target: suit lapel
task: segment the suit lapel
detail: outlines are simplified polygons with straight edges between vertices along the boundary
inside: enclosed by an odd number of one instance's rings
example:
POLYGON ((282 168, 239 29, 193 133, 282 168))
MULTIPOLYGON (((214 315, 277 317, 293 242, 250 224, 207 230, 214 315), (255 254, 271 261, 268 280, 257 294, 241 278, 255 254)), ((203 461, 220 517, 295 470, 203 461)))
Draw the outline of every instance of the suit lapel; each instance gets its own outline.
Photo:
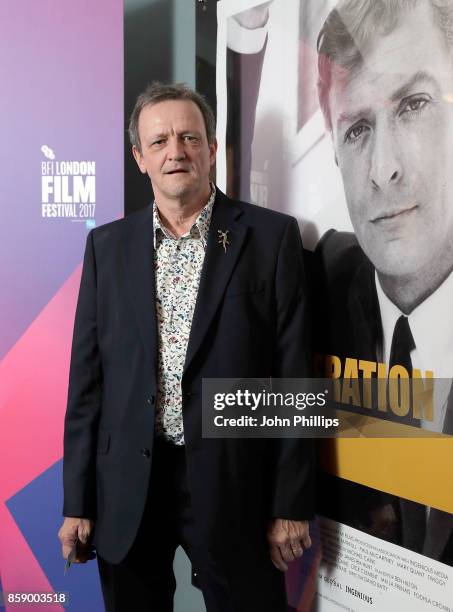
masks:
POLYGON ((185 377, 195 356, 200 348, 219 305, 240 253, 247 231, 247 227, 240 218, 242 214, 242 209, 217 189, 217 193, 212 215, 209 232, 205 257, 201 274, 199 288, 191 328, 183 376, 185 377), (219 241, 219 230, 223 232, 228 231, 228 244, 225 251, 219 241))
POLYGON ((125 274, 125 280, 128 291, 146 353, 151 365, 152 371, 156 372, 157 337, 156 325, 154 265, 153 240, 153 227, 152 206, 149 206, 141 212, 133 215, 125 220, 122 245, 125 274))

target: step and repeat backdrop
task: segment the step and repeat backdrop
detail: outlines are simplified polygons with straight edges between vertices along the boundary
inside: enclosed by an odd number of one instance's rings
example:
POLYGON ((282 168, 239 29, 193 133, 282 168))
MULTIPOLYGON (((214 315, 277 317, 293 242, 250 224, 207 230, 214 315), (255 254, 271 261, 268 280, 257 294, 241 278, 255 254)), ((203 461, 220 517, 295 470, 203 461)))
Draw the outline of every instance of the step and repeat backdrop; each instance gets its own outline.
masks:
POLYGON ((18 609, 8 602, 8 593, 56 593, 52 603, 46 602, 45 610, 62 610, 68 596, 71 610, 102 610, 101 596, 95 563, 71 569, 66 576, 57 534, 62 518, 62 439, 73 322, 86 235, 92 227, 123 216, 123 2, 119 0, 8 0, 0 3, 0 75, 2 86, 0 122, 2 137, 0 164, 2 170, 0 204, 0 566, 0 609, 18 609))
MULTIPOLYGON (((287 574, 288 597, 292 610, 399 610, 453 610, 453 394, 450 389, 453 372, 453 204, 453 149, 453 0, 272 0, 218 0, 217 5, 217 56, 214 69, 204 66, 216 81, 219 152, 216 182, 231 195, 294 215, 300 223, 315 300, 315 366, 318 374, 343 379, 348 385, 346 395, 360 416, 356 439, 325 440, 320 444, 319 517, 312 524, 313 546, 287 574), (388 377, 407 382, 409 392, 395 404, 382 406, 371 394, 370 378, 386 382, 388 377), (400 425, 401 438, 366 438, 377 416, 400 425), (417 404, 413 401, 420 384, 433 401, 417 404), (423 440, 412 432, 430 432, 423 440)), ((123 215, 123 3, 118 0, 9 0, 0 4, 0 74, 3 86, 1 105, 0 296, 0 610, 15 609, 7 594, 22 593, 28 609, 27 593, 55 594, 45 609, 101 610, 102 604, 95 563, 71 569, 65 576, 57 534, 62 518, 62 439, 72 330, 85 241, 89 229, 123 215)), ((205 40, 199 52, 210 54, 205 40)))
POLYGON ((314 602, 315 610, 453 610, 453 397, 451 382, 453 374, 453 180, 451 170, 453 158, 453 1, 329 0, 218 0, 216 78, 219 151, 217 181, 230 195, 294 215, 300 224, 312 286, 316 318, 314 363, 317 374, 342 379, 347 401, 359 415, 356 438, 320 442, 319 517, 313 524, 314 546, 301 564, 292 567, 286 581, 292 609, 308 610, 314 602), (389 378, 409 390, 388 405, 372 396, 372 378, 385 385, 389 378), (366 439, 379 418, 398 424, 401 437, 366 439), (420 388, 424 401, 416 402, 420 388))

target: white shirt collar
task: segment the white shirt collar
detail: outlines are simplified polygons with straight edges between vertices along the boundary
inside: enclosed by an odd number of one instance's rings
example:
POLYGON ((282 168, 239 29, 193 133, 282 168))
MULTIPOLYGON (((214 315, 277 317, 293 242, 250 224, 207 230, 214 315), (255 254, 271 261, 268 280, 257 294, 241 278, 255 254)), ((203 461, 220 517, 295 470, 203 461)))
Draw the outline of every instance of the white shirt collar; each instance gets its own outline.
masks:
MULTIPOLYGON (((411 354, 413 367, 423 370, 431 370, 437 378, 448 378, 453 376, 453 273, 451 273, 438 289, 420 304, 408 317, 410 327, 416 347, 411 354)), ((397 319, 404 313, 385 295, 376 272, 375 280, 380 309, 383 332, 383 355, 380 356, 385 363, 389 362, 392 338, 397 319)))
MULTIPOLYGON (((204 248, 206 247, 213 207, 216 195, 216 186, 211 181, 211 193, 208 201, 197 217, 193 224, 191 229, 183 236, 180 238, 184 238, 190 235, 195 228, 201 240, 204 248)), ((179 240, 162 224, 156 202, 155 200, 153 203, 153 229, 154 233, 153 240, 154 249, 155 251, 159 243, 159 239, 162 235, 175 240, 179 240)))
POLYGON ((228 19, 227 24, 227 47, 238 53, 245 54, 255 54, 261 51, 264 46, 267 34, 268 26, 267 22, 263 27, 252 29, 246 28, 240 25, 233 16, 228 19))

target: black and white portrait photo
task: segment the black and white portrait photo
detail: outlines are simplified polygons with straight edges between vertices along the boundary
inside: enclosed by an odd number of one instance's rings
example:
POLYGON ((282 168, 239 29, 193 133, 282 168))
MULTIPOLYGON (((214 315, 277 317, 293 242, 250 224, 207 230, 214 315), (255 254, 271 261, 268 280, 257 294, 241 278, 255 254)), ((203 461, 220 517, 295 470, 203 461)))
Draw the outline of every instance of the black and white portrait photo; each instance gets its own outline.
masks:
MULTIPOLYGON (((333 358, 339 366, 336 375, 374 378, 405 375, 433 385, 433 412, 389 416, 406 427, 403 438, 416 429, 453 436, 453 151, 453 0, 299 0, 237 3, 221 0, 220 16, 218 61, 225 65, 224 79, 218 76, 218 91, 227 93, 227 104, 219 100, 220 138, 227 154, 219 164, 220 175, 237 197, 250 197, 255 203, 292 214, 298 218, 312 276, 317 323, 314 343, 321 360, 318 375, 327 375, 333 358)), ((337 495, 321 502, 332 518, 446 564, 453 565, 453 501, 447 486, 432 475, 439 471, 439 441, 433 438, 424 447, 422 462, 414 445, 410 462, 394 444, 378 454, 371 442, 360 458, 369 465, 369 481, 359 475, 360 469, 352 467, 349 473, 326 476, 326 482, 337 495), (400 463, 411 467, 395 469, 400 463)), ((442 471, 452 477, 453 457, 442 471)))

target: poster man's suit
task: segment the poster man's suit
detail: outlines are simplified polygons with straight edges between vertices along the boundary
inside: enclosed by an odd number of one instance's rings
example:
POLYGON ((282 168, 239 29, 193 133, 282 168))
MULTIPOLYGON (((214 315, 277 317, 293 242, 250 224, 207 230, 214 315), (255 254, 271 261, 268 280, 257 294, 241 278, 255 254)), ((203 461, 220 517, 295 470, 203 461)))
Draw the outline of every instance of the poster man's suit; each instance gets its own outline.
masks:
MULTIPOLYGON (((265 537, 267 522, 273 517, 303 520, 313 516, 312 447, 309 440, 215 440, 202 438, 201 378, 220 377, 300 377, 306 375, 310 354, 305 284, 299 231, 294 218, 229 199, 217 190, 204 262, 182 380, 184 431, 189 485, 195 518, 199 521, 200 536, 225 570, 240 596, 240 609, 271 610, 275 584, 284 578, 270 563, 265 537), (218 230, 228 231, 229 244, 225 250, 218 242, 218 230)), ((74 331, 65 437, 64 472, 64 515, 95 518, 94 542, 99 554, 112 564, 121 561, 131 547, 139 526, 147 496, 153 455, 157 346, 154 282, 152 206, 91 232, 88 237, 74 331)))
MULTIPOLYGON (((331 230, 323 236, 318 245, 315 258, 319 300, 322 307, 319 329, 323 331, 320 341, 322 353, 339 356, 342 360, 347 357, 375 362, 378 361, 377 348, 382 342, 382 324, 375 282, 375 268, 363 252, 353 234, 331 230)), ((392 503, 397 511, 399 523, 389 538, 402 545, 404 528, 400 514, 397 498, 388 494, 368 489, 343 481, 344 490, 339 492, 340 497, 345 496, 346 489, 352 489, 346 494, 348 509, 340 519, 352 523, 356 526, 366 524, 369 513, 380 506, 392 503)), ((428 521, 427 537, 434 537, 437 541, 435 558, 449 564, 453 564, 453 516, 437 510, 431 509, 431 525, 428 521), (435 523, 441 525, 440 530, 435 523)), ((447 415, 442 432, 453 435, 453 392, 450 391, 447 415)), ((374 533, 375 536, 386 538, 384 533, 374 533)))

